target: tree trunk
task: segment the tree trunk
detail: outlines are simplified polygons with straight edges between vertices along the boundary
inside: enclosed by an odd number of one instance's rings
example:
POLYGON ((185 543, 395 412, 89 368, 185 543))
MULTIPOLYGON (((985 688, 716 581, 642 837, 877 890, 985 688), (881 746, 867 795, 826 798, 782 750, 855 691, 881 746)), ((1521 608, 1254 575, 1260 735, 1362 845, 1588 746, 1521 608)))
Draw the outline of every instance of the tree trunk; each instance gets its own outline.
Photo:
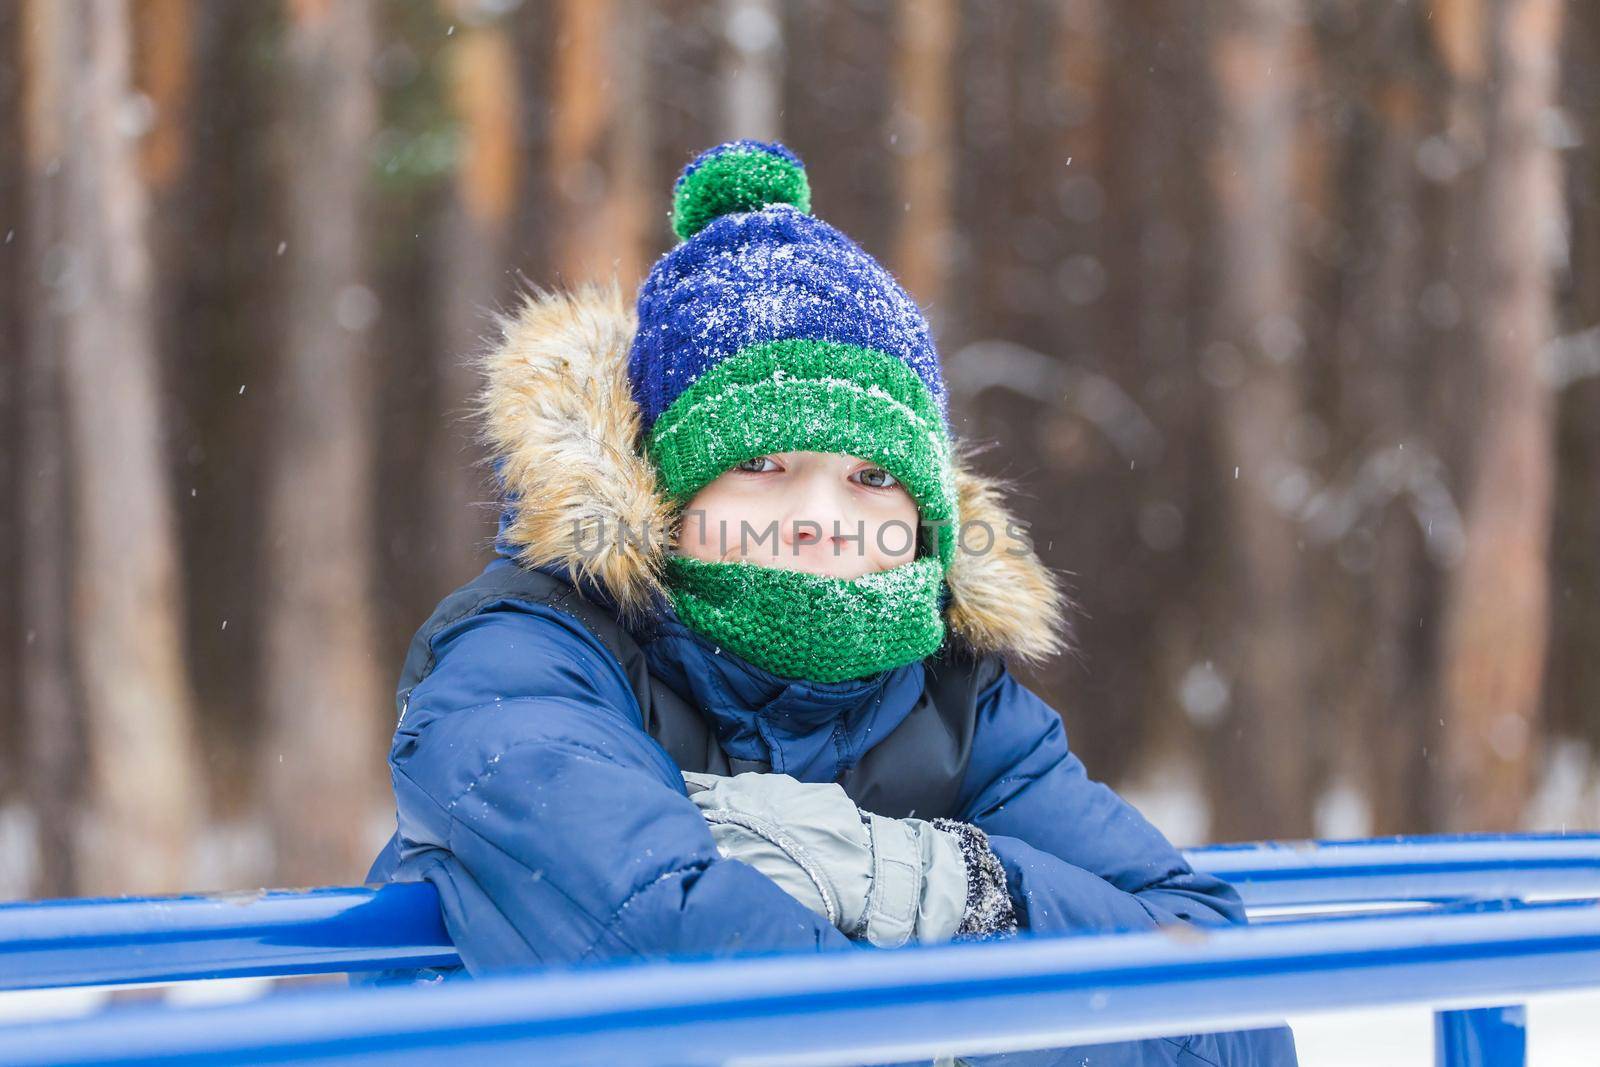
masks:
POLYGON ((1562 211, 1555 157, 1540 131, 1554 100, 1561 6, 1556 0, 1498 0, 1484 9, 1488 98, 1483 122, 1484 154, 1472 215, 1472 245, 1460 262, 1470 275, 1471 351, 1478 391, 1461 440, 1466 449, 1465 556, 1451 574, 1445 595, 1438 714, 1445 721, 1439 803, 1443 824, 1459 831, 1518 829, 1532 784, 1548 626, 1548 556, 1552 492, 1552 404, 1538 364, 1552 327, 1550 234, 1562 211))
POLYGON ((561 0, 558 46, 551 86, 553 115, 549 147, 559 231, 555 243, 555 263, 559 281, 566 286, 619 279, 625 292, 637 285, 643 270, 644 229, 662 192, 642 188, 649 158, 648 123, 640 74, 644 42, 639 39, 639 20, 607 0, 561 0), (610 77, 595 75, 600 70, 610 71, 610 77))
POLYGON ((260 755, 276 854, 274 881, 299 885, 359 878, 381 842, 373 830, 387 803, 381 723, 391 720, 375 657, 372 599, 374 360, 370 329, 379 309, 367 276, 363 219, 377 106, 369 72, 373 47, 370 5, 362 0, 298 0, 290 5, 284 45, 283 118, 286 201, 284 340, 268 500, 266 637, 264 680, 268 725, 260 755))
POLYGON ((51 295, 39 271, 59 232, 63 217, 60 181, 46 179, 36 148, 41 137, 54 141, 60 56, 33 8, 9 15, 15 52, 13 95, 27 108, 15 132, 16 154, 26 165, 11 172, 8 196, 25 225, 5 228, 10 241, 0 251, 8 264, 9 328, 19 356, 6 370, 15 398, 16 507, 9 510, 13 517, 16 619, 7 634, 16 671, 16 715, 10 735, 15 747, 15 784, 31 814, 35 830, 33 856, 11 855, 0 861, 0 880, 10 892, 30 896, 67 896, 77 891, 77 814, 83 791, 82 693, 74 677, 70 617, 71 516, 69 508, 61 324, 52 314, 41 313, 51 295))
POLYGON ((134 0, 135 61, 135 83, 148 99, 153 112, 151 126, 141 141, 140 168, 148 186, 159 194, 172 186, 182 175, 188 155, 188 110, 192 77, 193 13, 190 0, 134 0))
MULTIPOLYGON (((1434 115, 1421 82, 1426 70, 1419 12, 1386 4, 1361 9, 1343 34, 1324 40, 1320 52, 1331 57, 1331 94, 1352 101, 1352 119, 1334 144, 1341 207, 1319 227, 1318 261, 1334 264, 1324 282, 1328 330, 1316 353, 1328 396, 1317 413, 1328 428, 1330 461, 1323 465, 1335 492, 1372 490, 1372 512, 1335 537, 1312 507, 1301 512, 1316 567, 1314 593, 1320 619, 1317 678, 1330 714, 1323 745, 1336 776, 1364 797, 1367 824, 1344 829, 1377 833, 1420 832, 1429 820, 1426 755, 1435 732, 1429 729, 1434 605, 1439 563, 1413 495, 1404 488, 1408 472, 1438 459, 1418 397, 1425 394, 1427 354, 1442 343, 1447 320, 1419 315, 1439 228, 1427 226, 1425 189, 1415 161, 1422 132, 1434 115)), ((1447 531, 1440 528, 1433 543, 1442 544, 1447 531)))
MULTIPOLYGON (((0 507, 0 603, 21 604, 21 551, 24 510, 11 502, 20 501, 23 493, 22 398, 27 357, 22 322, 23 285, 26 272, 20 258, 26 239, 26 226, 20 240, 14 222, 25 217, 21 168, 14 166, 0 172, 0 221, 0 239, 0 350, 12 358, 0 358, 0 497, 8 506, 0 507)), ((13 5, 0 6, 0 158, 19 160, 24 157, 21 140, 20 11, 13 5)), ((22 744, 23 704, 20 685, 0 686, 0 808, 11 802, 21 789, 16 785, 24 769, 19 753, 22 744)), ((22 611, 0 612, 0 678, 19 678, 21 669, 22 611)), ((0 893, 4 892, 6 866, 0 866, 0 893)))
POLYGON ((1296 525, 1272 503, 1277 459, 1288 451, 1292 423, 1301 410, 1299 367, 1303 347, 1296 316, 1296 267, 1291 243, 1294 133, 1292 81, 1295 21, 1290 5, 1268 0, 1242 0, 1217 20, 1211 55, 1219 124, 1207 172, 1217 214, 1216 317, 1204 359, 1236 367, 1238 384, 1218 387, 1215 399, 1224 529, 1223 587, 1215 636, 1215 666, 1230 689, 1229 701, 1213 730, 1214 835, 1227 840, 1305 834, 1311 831, 1311 775, 1303 570, 1296 525))
MULTIPOLYGON (((28 6, 29 160, 41 230, 34 235, 51 290, 35 341, 36 368, 58 354, 63 365, 73 507, 73 645, 83 682, 88 725, 90 817, 79 855, 83 889, 90 892, 154 892, 184 889, 202 792, 192 733, 193 700, 184 666, 182 607, 172 496, 163 459, 144 186, 136 166, 136 145, 126 128, 130 89, 130 28, 127 9, 120 0, 68 4, 39 1, 28 6)), ((34 714, 58 714, 63 697, 59 685, 45 679, 34 714)), ((56 579, 42 579, 29 602, 45 610, 56 579)), ((41 737, 39 743, 58 760, 63 741, 41 737)))
POLYGON ((770 140, 778 138, 782 127, 783 44, 778 7, 774 0, 720 0, 720 11, 725 40, 721 58, 721 109, 722 139, 751 138, 770 140))
POLYGON ((510 237, 521 169, 518 62, 502 20, 470 21, 471 4, 455 1, 460 19, 447 51, 449 93, 461 138, 457 169, 445 212, 441 250, 435 265, 442 338, 436 354, 432 441, 428 450, 428 504, 432 537, 431 565, 440 593, 466 581, 487 562, 496 526, 493 492, 479 466, 474 427, 468 418, 477 382, 471 358, 482 348, 493 324, 491 312, 505 307, 510 293, 510 237))
POLYGON ((894 55, 893 157, 896 174, 896 191, 904 209, 893 214, 898 221, 890 263, 897 278, 928 315, 937 340, 947 314, 946 299, 951 276, 954 230, 952 192, 955 130, 951 70, 960 17, 953 0, 899 0, 894 55))
MULTIPOLYGON (((898 153, 911 142, 894 140, 892 102, 895 91, 895 9, 893 4, 859 5, 800 0, 776 4, 763 0, 733 0, 722 8, 739 14, 724 21, 721 126, 724 137, 759 136, 748 131, 770 129, 806 161, 813 211, 882 261, 888 261, 905 203, 896 193, 898 153), (752 106, 758 99, 771 113, 752 106)), ((938 10, 930 5, 922 16, 929 24, 939 21, 938 10)))
MULTIPOLYGON (((1558 388, 1558 482, 1553 534, 1552 641, 1548 682, 1549 732, 1586 741, 1592 756, 1600 745, 1600 658, 1592 653, 1600 644, 1600 560, 1593 546, 1600 542, 1600 418, 1600 373, 1579 374, 1577 366, 1552 383, 1558 388)), ((1573 237, 1572 267, 1565 279, 1563 332, 1587 341, 1568 350, 1600 351, 1600 287, 1590 281, 1600 274, 1600 110, 1592 105, 1600 96, 1600 10, 1590 4, 1571 7, 1563 39, 1564 109, 1581 124, 1580 144, 1570 150, 1567 190, 1573 237)))

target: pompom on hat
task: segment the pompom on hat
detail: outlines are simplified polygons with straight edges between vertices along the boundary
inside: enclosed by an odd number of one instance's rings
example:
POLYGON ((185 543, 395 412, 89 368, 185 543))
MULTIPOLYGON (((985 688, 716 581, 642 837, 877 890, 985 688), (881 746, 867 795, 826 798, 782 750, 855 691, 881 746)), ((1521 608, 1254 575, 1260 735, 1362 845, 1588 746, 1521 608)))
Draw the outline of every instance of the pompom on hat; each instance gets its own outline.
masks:
POLYGON ((958 515, 945 384, 927 323, 914 301, 890 274, 856 243, 810 213, 811 191, 802 160, 779 143, 737 139, 701 152, 686 166, 673 188, 672 222, 681 242, 657 261, 640 288, 627 377, 641 416, 641 446, 668 495, 680 505, 738 462, 785 450, 845 453, 871 461, 892 474, 916 501, 928 551, 907 564, 854 579, 833 578, 739 561, 714 563, 675 556, 668 558, 667 585, 682 619, 752 661, 787 675, 827 681, 858 677, 936 652, 944 635, 942 582, 954 556, 958 515))

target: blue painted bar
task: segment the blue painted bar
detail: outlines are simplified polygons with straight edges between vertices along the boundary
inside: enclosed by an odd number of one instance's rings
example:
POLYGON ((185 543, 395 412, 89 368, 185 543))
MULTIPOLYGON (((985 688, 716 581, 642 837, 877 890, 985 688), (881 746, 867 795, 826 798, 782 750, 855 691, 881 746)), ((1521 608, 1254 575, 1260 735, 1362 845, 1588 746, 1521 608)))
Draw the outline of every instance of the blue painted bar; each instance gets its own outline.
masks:
POLYGON ((458 960, 441 918, 436 890, 426 882, 371 888, 340 888, 166 897, 25 902, 0 905, 0 989, 331 972, 405 966, 450 966, 458 960))
MULTIPOLYGON (((432 885, 417 883, 370 888, 329 888, 304 892, 268 891, 217 895, 0 904, 0 989, 367 970, 406 966, 451 966, 457 962, 432 885)), ((1576 835, 1489 835, 1386 839, 1374 841, 1232 845, 1189 850, 1193 865, 1233 882, 1250 908, 1357 905, 1388 901, 1435 903, 1539 897, 1600 898, 1600 834, 1576 835)))
POLYGON ((1324 842, 1275 842, 1213 846, 1185 852, 1192 865, 1231 882, 1250 907, 1394 901, 1438 901, 1468 899, 1600 898, 1600 834, 1526 834, 1522 835, 1444 835, 1324 842))
POLYGON ((1543 992, 1600 986, 1600 905, 1561 903, 1473 913, 1369 917, 1202 931, 1182 930, 838 953, 603 967, 498 977, 437 986, 287 993, 250 1004, 190 1009, 129 1007, 75 1022, 0 1028, 0 1046, 10 1064, 374 1063, 501 1062, 615 1065, 708 1064, 781 1049, 791 1062, 873 1062, 1078 1044, 1145 1036, 1262 1026, 1299 1012, 1447 1003, 1454 1009, 1496 1005, 1543 992))
POLYGON ((1523 1004, 1443 1012, 1435 1015, 1435 1067, 1525 1067, 1527 1046, 1526 1008, 1523 1004))

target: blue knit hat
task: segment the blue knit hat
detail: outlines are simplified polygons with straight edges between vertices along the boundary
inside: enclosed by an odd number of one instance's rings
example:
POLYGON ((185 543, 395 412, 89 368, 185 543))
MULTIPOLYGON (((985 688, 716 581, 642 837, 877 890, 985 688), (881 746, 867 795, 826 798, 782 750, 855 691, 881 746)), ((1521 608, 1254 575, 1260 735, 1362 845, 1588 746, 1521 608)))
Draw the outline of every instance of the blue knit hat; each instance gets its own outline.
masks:
POLYGON ((803 163, 782 144, 737 139, 703 151, 688 164, 674 185, 673 225, 682 242, 656 262, 638 293, 636 334, 629 357, 629 380, 643 419, 643 450, 656 466, 666 491, 682 504, 724 471, 744 460, 775 452, 805 450, 845 453, 871 460, 896 477, 916 501, 923 523, 940 532, 933 540, 942 569, 951 563, 956 516, 946 390, 928 325, 916 304, 892 276, 848 236, 810 214, 810 192, 803 163))

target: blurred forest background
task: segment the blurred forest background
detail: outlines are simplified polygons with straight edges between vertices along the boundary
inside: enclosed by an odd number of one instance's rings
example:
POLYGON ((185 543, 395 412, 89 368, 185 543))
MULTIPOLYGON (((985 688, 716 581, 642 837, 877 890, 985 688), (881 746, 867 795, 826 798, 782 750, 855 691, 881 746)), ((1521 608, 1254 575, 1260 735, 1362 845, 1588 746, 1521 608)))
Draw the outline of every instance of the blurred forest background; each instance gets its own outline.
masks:
POLYGON ((1181 841, 1600 824, 1600 5, 1552 0, 876 0, 780 3, 775 0, 6 0, 0 3, 0 817, 0 897, 357 881, 393 823, 385 759, 406 642, 437 601, 484 563, 495 515, 466 422, 470 356, 522 285, 618 279, 629 293, 669 241, 669 184, 694 152, 734 136, 782 139, 808 163, 815 209, 894 270, 931 318, 947 370, 958 433, 985 446, 979 464, 1018 483, 1037 546, 1075 591, 1079 652, 1024 678, 1062 710, 1075 750, 1181 841))

